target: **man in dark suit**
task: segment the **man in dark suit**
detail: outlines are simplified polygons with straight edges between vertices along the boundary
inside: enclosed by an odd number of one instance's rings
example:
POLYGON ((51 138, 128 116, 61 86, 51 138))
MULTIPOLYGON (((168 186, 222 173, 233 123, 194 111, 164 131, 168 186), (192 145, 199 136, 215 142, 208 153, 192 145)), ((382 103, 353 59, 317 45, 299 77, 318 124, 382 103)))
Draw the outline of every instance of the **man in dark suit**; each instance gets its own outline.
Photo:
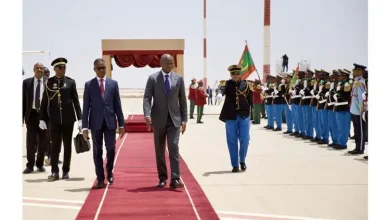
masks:
POLYGON ((160 187, 165 187, 168 176, 165 158, 165 144, 167 138, 167 142, 169 153, 171 172, 171 177, 170 188, 182 188, 184 186, 180 179, 179 158, 179 150, 180 126, 182 129, 182 134, 185 133, 187 120, 187 102, 183 77, 171 71, 173 70, 174 64, 173 58, 170 54, 165 54, 161 57, 160 64, 163 69, 149 76, 146 86, 144 94, 143 108, 147 126, 150 130, 151 121, 153 121, 154 142, 159 182, 157 186, 160 187), (153 100, 153 107, 152 104, 152 98, 153 100))
POLYGON ((208 94, 208 105, 212 105, 213 103, 212 99, 213 93, 212 89, 210 87, 209 85, 206 91, 207 96, 208 94))
POLYGON ((115 154, 117 119, 118 119, 120 138, 122 138, 124 134, 124 120, 119 91, 119 87, 117 81, 111 79, 106 77, 106 65, 103 59, 99 58, 94 61, 94 70, 97 76, 89 81, 85 83, 83 101, 83 117, 82 121, 83 135, 85 140, 88 140, 88 129, 90 129, 92 134, 94 163, 98 182, 97 183, 96 188, 102 188, 104 185, 104 177, 103 160, 102 156, 103 152, 103 135, 105 141, 107 156, 106 173, 107 171, 107 181, 112 185, 114 181, 113 170, 115 154))
POLYGON ((54 68, 56 75, 47 79, 47 83, 46 83, 42 101, 42 111, 40 111, 40 117, 39 128, 46 130, 48 128, 47 123, 50 123, 50 138, 52 143, 51 160, 51 174, 48 178, 49 181, 54 181, 59 179, 59 169, 58 165, 62 142, 64 146, 64 154, 62 170, 63 172, 62 179, 69 179, 69 175, 72 149, 72 139, 74 124, 76 117, 79 122, 78 125, 81 130, 81 110, 75 81, 72 78, 65 76, 67 60, 61 57, 54 60, 51 64, 54 68))
MULTIPOLYGON (((45 148, 44 142, 45 136, 45 130, 39 129, 39 113, 41 109, 41 103, 44 87, 46 80, 43 76, 44 71, 43 70, 44 66, 40 63, 36 63, 34 66, 34 77, 28 78, 23 81, 23 110, 23 125, 25 122, 27 129, 27 139, 26 143, 27 153, 27 162, 26 167, 23 173, 26 174, 30 173, 34 171, 34 166, 35 164, 40 172, 45 172, 45 168, 43 167, 45 148), (35 154, 37 151, 37 157, 35 161, 35 154), (34 148, 37 144, 37 149, 34 148)), ((42 108, 44 110, 46 108, 42 108)))

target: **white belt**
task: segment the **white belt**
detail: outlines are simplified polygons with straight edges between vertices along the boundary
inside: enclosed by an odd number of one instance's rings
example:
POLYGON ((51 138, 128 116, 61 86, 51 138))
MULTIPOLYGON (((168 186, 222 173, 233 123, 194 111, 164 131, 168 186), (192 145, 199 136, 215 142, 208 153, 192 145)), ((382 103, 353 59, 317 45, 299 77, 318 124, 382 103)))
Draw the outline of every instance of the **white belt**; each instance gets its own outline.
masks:
POLYGON ((304 96, 301 98, 306 99, 312 98, 312 96, 304 96))
MULTIPOLYGON (((274 98, 280 97, 276 95, 275 94, 274 98)), ((279 96, 281 97, 285 97, 285 95, 281 95, 283 96, 279 96)))
POLYGON ((299 98, 302 96, 298 95, 294 95, 293 94, 292 99, 299 98))
POLYGON ((267 96, 265 97, 267 98, 273 98, 273 96, 271 95, 267 96))
POLYGON ((327 103, 328 106, 331 106, 335 104, 334 102, 330 102, 332 103, 327 103))
POLYGON ((325 101, 327 100, 322 100, 318 102, 321 104, 327 102, 325 101))
POLYGON ((335 107, 336 106, 348 105, 350 103, 346 102, 342 102, 340 103, 335 103, 335 107))

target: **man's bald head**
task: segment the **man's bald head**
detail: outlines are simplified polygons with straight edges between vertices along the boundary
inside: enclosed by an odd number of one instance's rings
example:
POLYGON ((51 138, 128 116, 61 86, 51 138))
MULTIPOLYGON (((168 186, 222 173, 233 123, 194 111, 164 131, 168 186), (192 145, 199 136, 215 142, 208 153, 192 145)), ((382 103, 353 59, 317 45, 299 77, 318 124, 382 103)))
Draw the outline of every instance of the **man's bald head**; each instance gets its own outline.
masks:
POLYGON ((44 66, 43 64, 38 62, 38 63, 35 64, 33 70, 36 78, 39 79, 43 76, 44 70, 44 66))
POLYGON ((172 70, 174 66, 174 62, 173 57, 169 54, 165 54, 163 55, 162 55, 160 60, 160 64, 162 68, 162 71, 166 73, 170 73, 172 70))

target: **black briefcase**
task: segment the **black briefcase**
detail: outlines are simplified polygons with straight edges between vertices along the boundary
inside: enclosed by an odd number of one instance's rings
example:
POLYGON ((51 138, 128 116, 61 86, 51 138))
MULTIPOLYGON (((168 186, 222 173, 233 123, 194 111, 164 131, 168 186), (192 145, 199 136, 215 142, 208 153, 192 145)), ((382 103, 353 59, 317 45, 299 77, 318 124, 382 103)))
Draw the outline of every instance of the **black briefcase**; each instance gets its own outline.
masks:
POLYGON ((74 137, 74 141, 75 149, 77 154, 85 152, 87 152, 91 149, 91 145, 89 141, 84 140, 81 129, 80 132, 74 137))

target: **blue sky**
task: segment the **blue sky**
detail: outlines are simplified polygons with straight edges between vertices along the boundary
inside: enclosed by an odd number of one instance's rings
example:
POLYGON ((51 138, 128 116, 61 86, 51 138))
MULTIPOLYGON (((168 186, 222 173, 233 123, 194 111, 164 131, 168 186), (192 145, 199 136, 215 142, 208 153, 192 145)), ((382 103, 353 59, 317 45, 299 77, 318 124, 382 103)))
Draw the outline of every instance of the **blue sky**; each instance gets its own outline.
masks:
MULTIPOLYGON (((188 83, 193 76, 198 79, 203 76, 203 13, 203 0, 130 1, 126 0, 106 1, 100 0, 64 1, 42 0, 31 1, 23 0, 23 50, 50 50, 52 54, 31 54, 23 56, 23 66, 26 72, 26 77, 31 76, 34 62, 41 62, 49 66, 52 59, 62 56, 69 60, 67 75, 75 79, 78 87, 82 87, 86 81, 95 76, 93 69, 93 60, 101 55, 101 40, 106 38, 115 39, 154 39, 185 38, 185 79, 188 83)), ((367 46, 368 35, 367 0, 271 0, 271 75, 275 70, 276 61, 285 53, 289 56, 291 68, 296 66, 299 60, 310 59, 312 68, 331 70, 341 68, 351 69, 354 62, 366 65, 368 61, 367 46)), ((208 72, 209 82, 228 78, 227 66, 238 62, 247 39, 255 63, 261 74, 263 57, 263 0, 208 0, 207 10, 208 72)), ((158 70, 149 68, 138 69, 133 67, 121 69, 114 64, 113 78, 118 80, 121 88, 144 88, 147 76, 158 70)))

